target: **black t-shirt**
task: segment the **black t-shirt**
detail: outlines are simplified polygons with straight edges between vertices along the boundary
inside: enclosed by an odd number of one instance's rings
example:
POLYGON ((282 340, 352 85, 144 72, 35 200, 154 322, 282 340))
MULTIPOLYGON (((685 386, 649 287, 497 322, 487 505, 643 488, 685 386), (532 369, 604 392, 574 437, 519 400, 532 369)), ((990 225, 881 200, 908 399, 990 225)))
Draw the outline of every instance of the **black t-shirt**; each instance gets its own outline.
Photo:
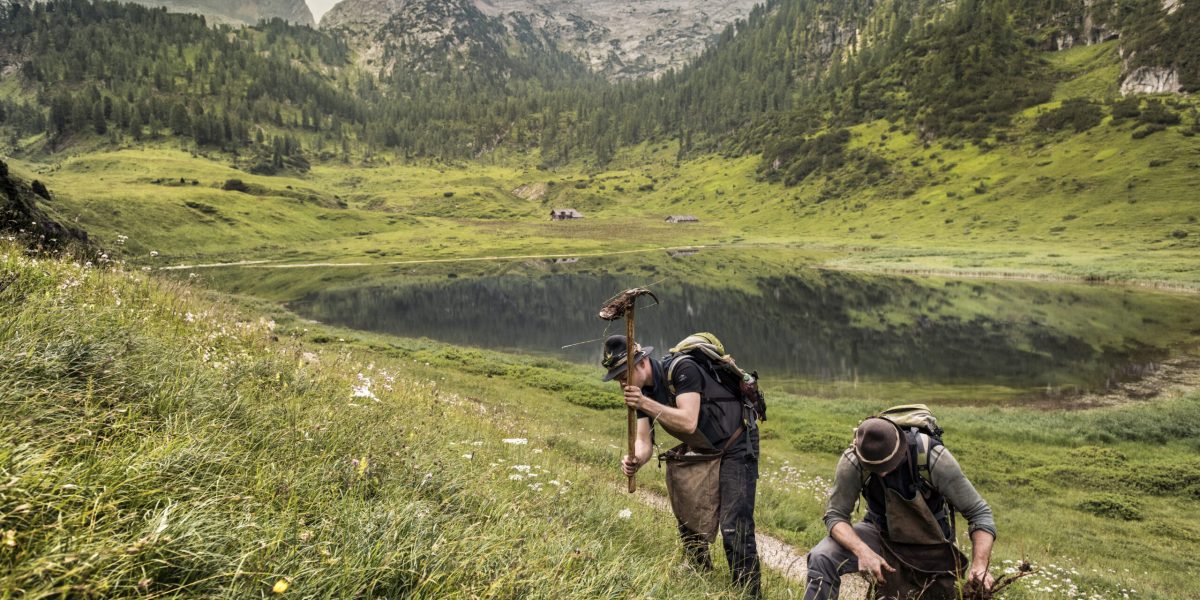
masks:
MULTIPOLYGON (((702 373, 701 368, 694 360, 680 359, 671 376, 675 396, 687 393, 701 393, 701 399, 698 430, 715 448, 722 448, 730 437, 743 423, 743 406, 739 397, 708 374, 702 373)), ((670 393, 666 380, 666 371, 658 361, 654 361, 654 385, 642 389, 644 394, 670 406, 675 406, 675 399, 670 393)), ((727 455, 738 456, 747 452, 748 446, 745 439, 740 439, 727 450, 727 455)), ((743 432, 744 438, 757 438, 757 431, 755 427, 751 432, 743 432)), ((639 416, 654 417, 639 411, 639 416)), ((756 439, 749 440, 756 445, 756 439)))

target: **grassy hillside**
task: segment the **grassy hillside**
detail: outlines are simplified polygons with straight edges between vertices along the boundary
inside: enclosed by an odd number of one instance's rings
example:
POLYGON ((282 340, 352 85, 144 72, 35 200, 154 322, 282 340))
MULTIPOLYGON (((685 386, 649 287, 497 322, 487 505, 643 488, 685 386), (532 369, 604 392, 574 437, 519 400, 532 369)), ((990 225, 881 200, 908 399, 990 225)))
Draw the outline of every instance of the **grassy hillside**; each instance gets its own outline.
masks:
POLYGON ((0 380, 1 430, 0 529, 3 533, 1 590, 26 597, 255 596, 283 591, 308 597, 601 597, 722 595, 718 578, 661 578, 673 567, 672 537, 653 516, 599 476, 612 470, 571 460, 539 437, 517 445, 504 439, 532 437, 528 416, 507 406, 451 392, 433 377, 376 352, 347 348, 310 353, 271 321, 198 299, 191 289, 148 281, 139 274, 98 271, 75 264, 22 258, 20 249, 6 244, 0 254, 0 344, 4 347, 0 380))
MULTIPOLYGON (((343 331, 301 321, 271 305, 249 300, 236 309, 191 287, 147 279, 142 273, 102 272, 70 263, 24 258, 16 247, 4 246, 0 330, 4 485, 0 498, 4 590, 24 589, 27 595, 260 595, 284 585, 305 596, 530 597, 712 597, 724 594, 724 576, 668 577, 677 561, 670 519, 623 495, 615 469, 624 425, 611 388, 598 383, 595 369, 558 362, 343 331)), ((1080 412, 937 406, 953 449, 998 514, 997 564, 1028 557, 1043 568, 1043 577, 1009 598, 1118 598, 1187 598, 1200 544, 1191 516, 1199 508, 1200 467, 1194 459, 1200 437, 1200 396, 1155 401, 1153 412, 1140 406, 1080 412)), ((771 390, 772 419, 766 424, 758 521, 762 529, 804 547, 821 538, 822 491, 855 422, 887 402, 887 398, 825 399, 794 397, 771 390)), ((772 598, 798 593, 798 586, 772 577, 766 582, 772 598)), ((643 486, 662 491, 661 474, 651 467, 639 477, 643 486)))

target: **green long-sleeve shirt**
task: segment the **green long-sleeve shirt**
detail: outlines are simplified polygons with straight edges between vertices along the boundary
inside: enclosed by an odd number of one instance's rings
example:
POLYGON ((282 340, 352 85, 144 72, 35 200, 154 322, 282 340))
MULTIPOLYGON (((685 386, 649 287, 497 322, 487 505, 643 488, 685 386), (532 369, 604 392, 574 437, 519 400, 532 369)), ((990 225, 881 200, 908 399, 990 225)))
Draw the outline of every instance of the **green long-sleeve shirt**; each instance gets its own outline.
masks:
MULTIPOLYGON (((976 530, 984 530, 996 537, 995 521, 990 507, 963 473, 959 464, 945 446, 939 446, 930 451, 929 458, 930 483, 967 519, 971 534, 976 530)), ((823 520, 829 530, 838 522, 849 523, 855 504, 863 489, 863 477, 852 448, 842 454, 837 466, 834 484, 823 520)))

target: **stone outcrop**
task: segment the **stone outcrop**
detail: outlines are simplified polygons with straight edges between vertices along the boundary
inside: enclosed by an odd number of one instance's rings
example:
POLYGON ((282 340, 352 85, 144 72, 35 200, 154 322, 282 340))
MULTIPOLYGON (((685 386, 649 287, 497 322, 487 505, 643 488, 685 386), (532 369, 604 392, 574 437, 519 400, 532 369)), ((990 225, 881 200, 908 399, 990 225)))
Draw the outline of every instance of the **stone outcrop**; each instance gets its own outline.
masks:
POLYGON ((1182 90, 1177 70, 1161 67, 1140 67, 1127 74, 1121 84, 1120 89, 1121 95, 1142 94, 1178 93, 1182 90))
POLYGON ((1080 0, 1073 8, 1069 8, 1048 22, 1042 26, 1051 30, 1042 48, 1049 51, 1064 51, 1080 45, 1093 45, 1120 38, 1121 33, 1114 23, 1117 17, 1100 8, 1111 8, 1110 4, 1102 4, 1097 8, 1095 0, 1080 0))
POLYGON ((1173 14, 1179 9, 1182 3, 1182 0, 1162 0, 1163 9, 1168 15, 1173 14))
POLYGON ((47 203, 52 196, 45 186, 36 180, 30 184, 12 175, 6 163, 0 160, 0 232, 6 237, 11 236, 20 240, 29 247, 47 251, 73 250, 84 256, 92 255, 96 250, 89 244, 87 234, 81 229, 62 224, 61 219, 56 219, 47 207, 47 203))

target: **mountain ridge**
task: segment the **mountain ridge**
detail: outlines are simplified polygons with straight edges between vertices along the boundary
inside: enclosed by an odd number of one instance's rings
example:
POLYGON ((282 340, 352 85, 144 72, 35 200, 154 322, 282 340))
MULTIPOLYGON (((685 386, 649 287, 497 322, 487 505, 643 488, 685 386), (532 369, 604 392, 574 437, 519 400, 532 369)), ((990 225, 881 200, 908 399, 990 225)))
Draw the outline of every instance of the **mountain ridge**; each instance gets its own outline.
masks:
POLYGON ((297 25, 317 27, 311 11, 304 0, 130 0, 137 3, 152 7, 164 7, 173 12, 193 13, 202 15, 217 22, 235 25, 253 25, 262 20, 279 18, 297 25))
POLYGON ((522 45, 531 37, 540 45, 570 54, 593 71, 615 81, 659 76, 668 70, 682 68, 730 25, 747 16, 757 0, 735 0, 707 10, 697 8, 708 4, 694 0, 654 0, 633 6, 626 2, 607 0, 586 3, 572 0, 452 0, 448 2, 428 2, 424 0, 344 0, 327 12, 320 22, 321 29, 349 34, 369 62, 384 54, 397 55, 396 48, 401 46, 420 54, 423 40, 413 38, 405 26, 414 24, 428 34, 435 33, 438 22, 428 18, 430 14, 440 15, 443 38, 468 23, 478 30, 488 30, 486 43, 522 45))

